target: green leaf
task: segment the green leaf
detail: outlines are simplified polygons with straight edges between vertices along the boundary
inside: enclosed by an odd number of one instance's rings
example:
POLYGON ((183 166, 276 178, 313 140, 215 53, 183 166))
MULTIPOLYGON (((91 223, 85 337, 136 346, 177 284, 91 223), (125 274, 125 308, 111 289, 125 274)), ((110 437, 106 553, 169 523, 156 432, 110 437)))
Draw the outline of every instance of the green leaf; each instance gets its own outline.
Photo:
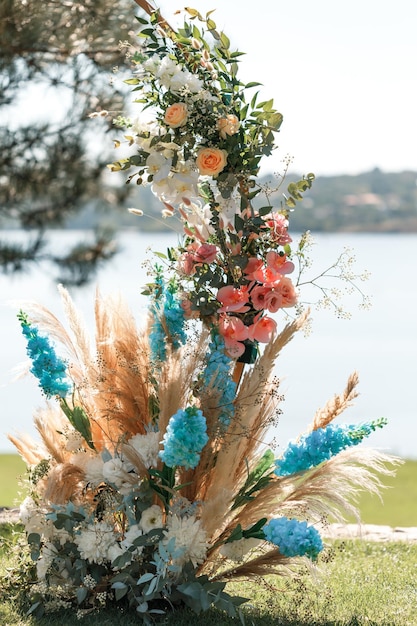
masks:
POLYGON ((77 603, 80 605, 87 597, 88 593, 88 589, 85 587, 78 587, 76 591, 76 595, 77 603))
POLYGON ((223 48, 228 49, 230 46, 230 40, 224 32, 221 32, 220 35, 220 41, 223 47, 223 48))
POLYGON ((203 19, 200 13, 195 9, 189 7, 185 7, 185 11, 193 18, 194 18, 198 17, 202 22, 203 20, 203 19))
POLYGON ((265 206, 258 209, 258 212, 260 216, 265 216, 271 213, 271 206, 265 206))

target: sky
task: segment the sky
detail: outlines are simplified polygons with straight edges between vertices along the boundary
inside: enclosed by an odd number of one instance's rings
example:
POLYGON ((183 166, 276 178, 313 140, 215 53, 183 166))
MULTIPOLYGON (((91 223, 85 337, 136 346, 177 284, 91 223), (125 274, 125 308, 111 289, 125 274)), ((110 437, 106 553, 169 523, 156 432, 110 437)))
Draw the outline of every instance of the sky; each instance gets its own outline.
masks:
MULTIPOLYGON (((311 171, 318 175, 355 174, 378 167, 384 171, 417 170, 417 35, 417 2, 413 0, 351 0, 347 2, 332 0, 239 0, 235 1, 191 0, 189 5, 203 13, 215 9, 211 16, 232 41, 232 48, 246 53, 241 63, 240 76, 246 82, 257 81, 262 83, 261 94, 263 100, 273 98, 275 106, 285 118, 277 139, 279 149, 265 164, 270 171, 282 171, 282 158, 288 154, 293 157, 292 169, 303 175, 311 171)), ((158 5, 164 17, 175 27, 181 23, 182 18, 173 14, 184 5, 176 0, 160 0, 158 5)))

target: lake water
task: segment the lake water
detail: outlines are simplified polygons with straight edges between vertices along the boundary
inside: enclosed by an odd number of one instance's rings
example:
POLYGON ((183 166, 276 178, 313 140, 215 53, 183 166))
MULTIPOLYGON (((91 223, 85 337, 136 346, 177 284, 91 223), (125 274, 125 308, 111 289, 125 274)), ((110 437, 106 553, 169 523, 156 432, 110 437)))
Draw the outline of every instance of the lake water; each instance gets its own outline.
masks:
MULTIPOLYGON (((313 311, 313 332, 309 337, 297 336, 280 355, 276 369, 285 398, 279 425, 271 434, 283 449, 289 439, 297 437, 311 421, 316 410, 335 394, 342 391, 349 374, 355 370, 360 374, 359 396, 354 405, 338 418, 338 422, 358 422, 383 416, 388 419, 388 425, 369 439, 370 444, 408 458, 417 458, 417 412, 416 408, 417 342, 417 303, 416 270, 417 235, 353 234, 344 233, 315 235, 314 269, 321 270, 331 264, 346 246, 354 249, 358 270, 367 269, 371 274, 370 280, 359 285, 372 297, 372 307, 366 311, 357 309, 358 298, 344 298, 344 307, 352 311, 352 320, 339 320, 329 311, 313 311)), ((0 278, 0 452, 14 452, 6 433, 27 432, 34 434, 31 417, 33 410, 44 402, 35 382, 30 375, 13 383, 12 369, 26 359, 25 345, 16 316, 19 305, 8 305, 8 301, 36 299, 62 318, 62 306, 49 275, 37 268, 28 275, 0 278)), ((146 301, 139 293, 147 279, 142 264, 148 247, 164 253, 173 240, 173 235, 160 233, 153 235, 128 232, 119 236, 123 252, 100 273, 94 285, 72 292, 72 296, 92 327, 94 290, 97 284, 104 293, 120 291, 140 320, 145 315, 146 301)), ((86 238, 84 233, 58 231, 53 236, 53 243, 58 249, 70 242, 86 238)), ((16 236, 7 232, 3 236, 16 236)))

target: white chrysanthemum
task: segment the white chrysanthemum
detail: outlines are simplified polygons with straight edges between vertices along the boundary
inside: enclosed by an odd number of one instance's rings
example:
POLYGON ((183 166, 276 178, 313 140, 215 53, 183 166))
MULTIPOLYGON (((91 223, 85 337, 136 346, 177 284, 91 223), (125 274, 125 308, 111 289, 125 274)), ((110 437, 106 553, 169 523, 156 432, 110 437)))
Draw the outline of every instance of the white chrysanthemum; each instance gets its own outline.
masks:
POLYGON ((128 444, 133 447, 140 456, 146 468, 156 466, 158 459, 160 432, 150 432, 143 435, 138 434, 129 439, 128 444))
POLYGON ((189 561, 191 561, 194 567, 203 562, 208 548, 207 537, 205 530, 201 527, 201 521, 194 518, 194 516, 188 517, 180 517, 173 515, 168 518, 167 525, 167 530, 164 531, 164 536, 163 543, 166 544, 173 538, 175 539, 175 548, 178 549, 184 548, 184 552, 176 561, 180 566, 189 561))
POLYGON ((80 533, 74 537, 74 541, 78 547, 81 557, 87 560, 91 563, 96 563, 100 564, 109 559, 108 554, 110 548, 115 545, 116 539, 113 527, 109 524, 105 522, 95 522, 82 529, 80 533))
POLYGON ((261 542, 260 540, 253 538, 242 538, 242 539, 228 543, 227 543, 222 546, 220 551, 221 555, 230 560, 238 562, 242 561, 245 555, 258 546, 261 542))
POLYGON ((161 528, 163 524, 162 521, 162 509, 157 505, 153 505, 142 512, 140 523, 139 525, 143 532, 147 533, 156 528, 161 528))

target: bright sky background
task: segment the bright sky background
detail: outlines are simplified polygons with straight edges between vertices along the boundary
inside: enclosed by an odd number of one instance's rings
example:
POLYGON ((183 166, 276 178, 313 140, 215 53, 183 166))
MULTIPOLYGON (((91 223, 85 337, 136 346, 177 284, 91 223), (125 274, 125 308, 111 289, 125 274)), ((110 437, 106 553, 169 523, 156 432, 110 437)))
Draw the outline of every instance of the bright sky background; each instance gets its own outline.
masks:
MULTIPOLYGON (((281 171, 281 158, 289 153, 294 157, 292 169, 302 174, 312 171, 318 175, 345 173, 354 174, 378 167, 385 171, 417 170, 417 2, 413 0, 351 0, 344 2, 333 0, 228 0, 190 0, 189 6, 203 13, 216 9, 212 17, 232 41, 232 48, 247 52, 241 64, 240 77, 247 82, 260 81, 262 100, 273 98, 275 106, 285 117, 278 140, 279 151, 267 160, 267 169, 281 171)), ((174 16, 175 10, 185 6, 177 0, 160 0, 159 6, 164 17, 175 27, 183 20, 174 16)))

